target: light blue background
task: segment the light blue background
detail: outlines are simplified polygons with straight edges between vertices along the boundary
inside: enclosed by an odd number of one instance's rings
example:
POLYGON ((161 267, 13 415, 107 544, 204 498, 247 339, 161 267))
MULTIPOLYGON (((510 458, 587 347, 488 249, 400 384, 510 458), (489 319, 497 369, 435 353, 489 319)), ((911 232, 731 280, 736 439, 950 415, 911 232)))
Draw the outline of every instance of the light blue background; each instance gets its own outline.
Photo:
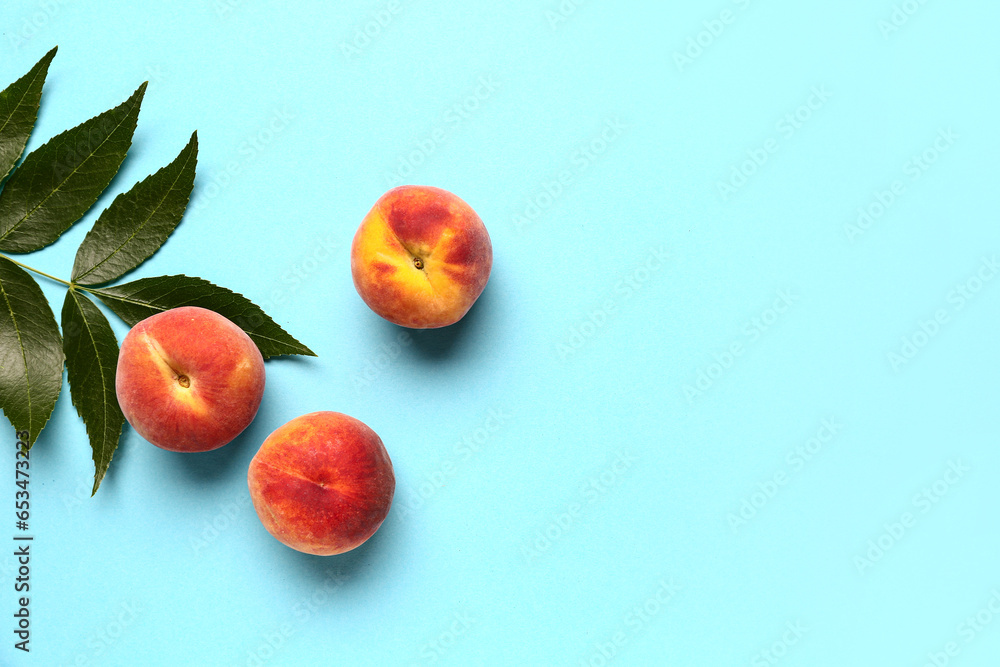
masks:
MULTIPOLYGON (((32 653, 13 651, 13 556, 0 556, 2 665, 68 665, 926 665, 933 656, 959 666, 994 665, 1000 652, 1000 620, 987 607, 1000 586, 998 394, 1000 280, 975 282, 1000 249, 996 207, 998 4, 987 2, 902 2, 894 31, 892 0, 815 3, 769 0, 670 3, 567 0, 565 20, 554 20, 557 0, 490 3, 399 0, 384 27, 354 54, 343 49, 389 2, 275 3, 241 0, 95 3, 17 0, 3 4, 0 84, 7 85, 58 44, 30 147, 124 100, 144 79, 150 81, 130 155, 104 198, 62 240, 23 261, 65 277, 87 228, 114 196, 172 159, 197 128, 201 149, 194 198, 183 223, 160 252, 129 277, 194 274, 247 295, 320 356, 268 361, 266 395, 255 423, 233 443, 211 454, 185 456, 158 450, 128 429, 97 497, 89 498, 93 468, 85 432, 64 388, 52 420, 32 451, 32 653), (489 228, 496 256, 490 284, 465 321, 445 331, 403 333, 368 311, 350 283, 349 248, 354 230, 403 162, 413 169, 400 181, 443 186, 470 202, 489 228), (309 557, 284 547, 265 532, 250 505, 245 478, 250 459, 270 430, 312 410, 341 410, 378 431, 393 458, 398 485, 393 510, 375 538, 344 557, 309 557), (896 181, 899 195, 862 234, 846 229, 896 181), (727 198, 719 190, 736 168, 755 172, 727 198), (912 359, 893 365, 905 337, 922 345, 912 359), (794 451, 820 434, 827 440, 807 461, 794 451), (947 319, 929 338, 919 328, 941 310, 947 319), (922 171, 909 161, 925 152, 936 160, 922 171), (975 297, 960 302, 955 288, 968 283, 975 297), (937 481, 937 503, 918 498, 937 481), (983 609, 983 625, 964 625, 983 609)), ((9 432, 7 497, 13 505, 13 432, 9 432)), ((64 290, 46 281, 42 286, 58 310, 64 290)))

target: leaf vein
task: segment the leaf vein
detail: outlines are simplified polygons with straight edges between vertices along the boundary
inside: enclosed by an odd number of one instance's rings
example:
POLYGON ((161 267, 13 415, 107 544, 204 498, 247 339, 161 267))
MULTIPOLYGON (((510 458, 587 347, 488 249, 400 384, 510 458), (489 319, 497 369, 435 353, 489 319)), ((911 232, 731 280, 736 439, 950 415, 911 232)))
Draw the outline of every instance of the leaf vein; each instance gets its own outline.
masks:
MULTIPOLYGON (((185 175, 182 168, 166 190, 155 207, 138 226, 129 237, 103 259, 87 271, 77 278, 77 280, 81 279, 94 272, 101 266, 119 253, 128 243, 132 241, 160 209, 163 204, 175 189, 177 184, 185 175)), ((189 157, 184 163, 185 168, 190 161, 189 157)))
POLYGON ((29 433, 33 425, 32 396, 30 378, 28 371, 28 364, 27 357, 19 325, 7 292, 2 280, 0 280, 0 291, 8 308, 17 338, 25 371, 25 383, 27 388, 28 416, 28 421, 29 433))
POLYGON ((71 172, 30 210, 27 212, 16 222, 0 237, 0 242, 5 239, 41 207, 45 204, 46 201, 60 191, 67 181, 79 171, 81 167, 94 158, 94 154, 102 147, 112 139, 114 135, 122 125, 128 118, 134 106, 133 104, 128 110, 114 128, 79 164, 75 166, 71 172))

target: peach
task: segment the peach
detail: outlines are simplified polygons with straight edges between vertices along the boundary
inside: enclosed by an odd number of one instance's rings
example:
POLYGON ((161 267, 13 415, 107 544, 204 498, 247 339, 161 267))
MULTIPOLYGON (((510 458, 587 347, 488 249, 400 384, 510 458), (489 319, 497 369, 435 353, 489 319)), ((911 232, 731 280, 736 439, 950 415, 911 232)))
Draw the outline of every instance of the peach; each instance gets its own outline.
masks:
POLYGON ((375 432, 359 420, 340 413, 327 411, 311 413, 295 418, 277 429, 267 437, 252 460, 248 472, 248 483, 252 502, 262 523, 268 532, 285 545, 301 552, 317 555, 334 555, 356 548, 373 535, 387 516, 395 490, 395 480, 391 461, 381 440, 375 432))
POLYGON ((398 325, 418 329, 443 327, 455 323, 466 314, 485 288, 492 266, 492 244, 483 222, 467 203, 452 193, 435 187, 407 185, 391 189, 379 199, 363 220, 354 238, 351 253, 351 269, 357 291, 366 304, 380 316, 398 325))
POLYGON ((137 323, 128 333, 122 343, 117 364, 116 389, 119 404, 127 420, 142 437, 160 448, 180 452, 199 452, 215 449, 229 443, 248 426, 256 415, 264 391, 265 373, 262 355, 248 335, 230 320, 212 311, 197 307, 181 307, 159 313, 137 323))

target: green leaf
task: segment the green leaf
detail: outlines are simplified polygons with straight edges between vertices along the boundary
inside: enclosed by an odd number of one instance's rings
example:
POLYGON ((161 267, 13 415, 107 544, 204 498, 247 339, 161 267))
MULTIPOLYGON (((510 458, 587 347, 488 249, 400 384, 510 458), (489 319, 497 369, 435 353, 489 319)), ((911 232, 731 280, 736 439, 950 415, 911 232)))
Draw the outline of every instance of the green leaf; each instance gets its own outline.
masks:
POLYGON ((0 194, 0 251, 19 253, 31 252, 52 243, 91 207, 115 176, 131 144, 143 95, 147 84, 143 83, 128 100, 122 104, 54 137, 41 147, 29 154, 15 171, 0 194))
POLYGON ((119 348, 113 331, 106 317, 87 296, 71 288, 66 294, 61 315, 67 373, 72 402, 85 424, 92 449, 95 466, 95 476, 92 495, 96 492, 107 470, 114 452, 118 445, 125 419, 117 401, 115 379, 119 348))
POLYGON ((62 385, 63 350, 60 335, 54 316, 42 291, 30 275, 7 258, 0 256, 0 407, 17 431, 28 431, 27 444, 31 447, 52 413, 62 385))
POLYGON ((43 86, 49 66, 57 51, 57 46, 51 50, 22 77, 0 92, 0 182, 8 175, 23 152, 36 120, 43 86))
POLYGON ((78 249, 71 277, 72 282, 84 285, 94 285, 104 283, 119 277, 136 267, 157 251, 180 222, 187 206, 194 182, 198 149, 197 132, 173 162, 135 185, 129 192, 119 195, 100 216, 78 249))
POLYGON ((197 306, 214 311, 226 317, 242 328, 258 346, 263 357, 282 355, 298 355, 317 356, 312 351, 294 338, 278 325, 257 306, 241 295, 197 277, 176 275, 141 279, 133 282, 90 291, 131 326, 150 316, 163 311, 182 306, 197 306))

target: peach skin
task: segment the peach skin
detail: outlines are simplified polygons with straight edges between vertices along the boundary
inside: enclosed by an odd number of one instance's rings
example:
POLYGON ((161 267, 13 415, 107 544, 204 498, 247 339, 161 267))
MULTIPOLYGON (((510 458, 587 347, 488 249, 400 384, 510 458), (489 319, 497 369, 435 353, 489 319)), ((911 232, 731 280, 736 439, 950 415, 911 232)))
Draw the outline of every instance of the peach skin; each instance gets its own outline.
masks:
POLYGON ((268 435, 251 462, 248 473, 248 483, 252 502, 265 529, 280 542, 298 551, 315 555, 339 554, 358 547, 374 534, 387 516, 395 490, 395 480, 391 461, 381 440, 375 432, 359 420, 340 413, 326 411, 310 413, 291 420, 268 435))
POLYGON ((260 405, 265 385, 265 371, 262 356, 250 337, 234 323, 213 311, 196 307, 181 307, 159 313, 137 323, 126 336, 120 348, 116 376, 116 392, 123 414, 139 435, 160 448, 180 452, 200 452, 215 449, 229 443, 251 423, 260 405))
POLYGON ((429 186, 404 185, 390 190, 379 199, 363 220, 354 237, 351 253, 351 268, 356 289, 367 305, 380 316, 400 326, 419 329, 444 327, 459 321, 469 310, 485 288, 492 266, 492 244, 483 222, 467 203, 449 191, 429 186))

